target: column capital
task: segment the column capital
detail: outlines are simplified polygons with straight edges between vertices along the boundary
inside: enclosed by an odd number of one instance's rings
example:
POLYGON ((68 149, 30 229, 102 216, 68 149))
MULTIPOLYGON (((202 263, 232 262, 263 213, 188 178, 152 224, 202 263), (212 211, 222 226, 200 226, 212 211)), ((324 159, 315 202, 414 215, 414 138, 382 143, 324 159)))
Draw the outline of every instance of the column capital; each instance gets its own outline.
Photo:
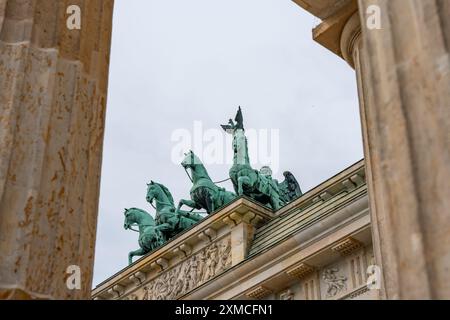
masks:
POLYGON ((358 5, 355 0, 351 0, 346 2, 344 6, 339 7, 339 9, 334 11, 332 14, 323 19, 319 25, 313 29, 313 39, 320 44, 338 56, 344 59, 354 68, 352 54, 348 54, 349 45, 345 45, 349 42, 347 41, 352 39, 358 29, 356 22, 359 22, 358 5))
POLYGON ((359 44, 361 40, 361 24, 358 10, 347 20, 341 34, 340 41, 340 48, 342 56, 348 63, 352 68, 355 68, 354 57, 354 52, 356 48, 358 48, 359 44))

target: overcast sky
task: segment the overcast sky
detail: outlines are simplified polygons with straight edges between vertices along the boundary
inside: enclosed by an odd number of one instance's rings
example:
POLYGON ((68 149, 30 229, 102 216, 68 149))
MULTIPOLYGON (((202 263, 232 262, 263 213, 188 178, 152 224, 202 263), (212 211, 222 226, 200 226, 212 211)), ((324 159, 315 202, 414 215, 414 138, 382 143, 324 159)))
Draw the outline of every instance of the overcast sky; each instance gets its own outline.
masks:
MULTIPOLYGON (((94 286, 127 266, 127 253, 138 248, 137 234, 123 229, 123 208, 139 207, 153 214, 154 210, 145 200, 147 183, 153 180, 163 183, 170 189, 176 201, 189 198, 190 182, 180 164, 173 161, 173 152, 177 145, 174 136, 183 129, 194 137, 194 122, 201 121, 202 133, 212 129, 218 129, 234 116, 238 105, 242 106, 246 131, 265 129, 279 134, 279 152, 271 158, 279 161, 274 177, 282 181, 282 171, 289 170, 294 174, 305 192, 359 160, 363 157, 358 105, 354 72, 345 62, 312 40, 311 30, 318 21, 290 0, 116 0, 115 4, 107 116, 104 149, 94 276, 94 286)), ((211 177, 215 182, 228 177, 229 164, 206 164, 211 177)), ((249 139, 250 149, 260 142, 249 139)), ((263 161, 254 167, 268 164, 263 161)))

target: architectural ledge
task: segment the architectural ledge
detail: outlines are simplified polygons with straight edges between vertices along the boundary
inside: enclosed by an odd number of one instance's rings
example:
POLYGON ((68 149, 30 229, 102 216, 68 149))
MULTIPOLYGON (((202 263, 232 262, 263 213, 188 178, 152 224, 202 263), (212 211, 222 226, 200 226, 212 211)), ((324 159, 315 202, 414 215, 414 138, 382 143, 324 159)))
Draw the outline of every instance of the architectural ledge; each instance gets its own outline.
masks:
POLYGON ((272 293, 272 290, 266 288, 262 286, 258 286, 250 291, 246 294, 249 298, 260 299, 261 299, 272 293))
POLYGON ((181 300, 202 299, 292 299, 300 296, 305 299, 319 299, 364 298, 369 294, 361 289, 365 281, 365 269, 370 262, 372 252, 367 190, 364 171, 364 161, 359 161, 276 212, 272 211, 249 199, 242 197, 204 219, 196 225, 102 283, 93 290, 93 299, 181 300), (333 285, 334 277, 340 282, 338 288, 333 285), (299 291, 299 284, 306 287, 299 291))
MULTIPOLYGON (((247 244, 249 240, 242 237, 253 237, 253 229, 273 219, 275 215, 271 210, 260 205, 245 197, 240 197, 222 209, 208 216, 197 224, 137 261, 97 286, 92 293, 94 299, 104 299, 119 298, 123 296, 150 279, 155 278, 160 274, 188 260, 197 254, 208 249, 208 247, 224 242, 224 249, 230 256, 228 267, 240 262, 246 257, 248 248, 247 244), (242 246, 233 244, 239 242, 242 246)), ((217 256, 219 252, 216 251, 213 255, 217 256)), ((224 266, 220 271, 226 270, 224 266)))

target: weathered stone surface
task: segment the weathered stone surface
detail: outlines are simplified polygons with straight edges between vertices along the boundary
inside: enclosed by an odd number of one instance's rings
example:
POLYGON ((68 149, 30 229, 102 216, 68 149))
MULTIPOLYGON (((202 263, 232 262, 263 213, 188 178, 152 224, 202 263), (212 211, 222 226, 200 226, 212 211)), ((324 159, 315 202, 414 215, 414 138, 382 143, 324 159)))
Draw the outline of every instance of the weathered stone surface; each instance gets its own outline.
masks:
MULTIPOLYGON (((375 202, 376 212, 373 223, 378 224, 380 237, 384 237, 380 243, 381 262, 384 270, 387 297, 407 299, 440 298, 450 299, 450 199, 447 194, 450 189, 450 153, 449 148, 450 106, 450 25, 447 20, 450 9, 449 1, 414 1, 403 3, 396 1, 373 1, 361 0, 360 9, 376 3, 381 9, 382 30, 368 30, 363 22, 363 45, 361 54, 363 59, 362 81, 366 87, 364 93, 367 104, 365 110, 365 119, 373 185, 372 198, 375 202)), ((361 18, 365 21, 364 10, 361 9, 361 18)))
POLYGON ((113 0, 78 1, 30 0, 0 0, 0 252, 0 298, 89 298, 91 285, 98 199, 109 58, 113 0), (82 30, 67 30, 66 25, 66 7, 71 4, 78 4, 82 10, 82 30), (71 265, 78 265, 81 270, 81 290, 68 290, 66 283, 66 268, 71 265))
MULTIPOLYGON (((383 298, 396 299, 450 298, 450 200, 447 193, 450 188, 450 158, 449 147, 450 107, 450 24, 448 18, 450 3, 446 0, 402 1, 374 0, 358 0, 359 12, 349 17, 341 15, 342 21, 334 21, 330 14, 318 28, 317 40, 332 51, 342 56, 356 69, 368 183, 371 211, 374 248, 377 264, 382 266, 384 282, 383 298), (381 15, 381 29, 368 30, 366 12, 369 5, 378 5, 381 15), (342 33, 333 32, 337 27, 342 28, 342 33), (336 45, 340 41, 340 50, 336 50, 336 45)), ((298 0, 299 4, 307 10, 320 17, 324 3, 332 9, 338 1, 313 1, 298 0)))
POLYGON ((367 194, 362 160, 273 214, 261 205, 244 198, 240 198, 204 219, 191 229, 106 280, 93 290, 93 299, 150 300, 177 299, 299 299, 305 300, 328 299, 378 299, 378 289, 369 290, 366 285, 368 265, 373 263, 373 253, 371 241, 367 194), (349 190, 343 182, 352 179, 358 182, 358 186, 349 190), (331 197, 317 203, 312 200, 326 191, 331 197))

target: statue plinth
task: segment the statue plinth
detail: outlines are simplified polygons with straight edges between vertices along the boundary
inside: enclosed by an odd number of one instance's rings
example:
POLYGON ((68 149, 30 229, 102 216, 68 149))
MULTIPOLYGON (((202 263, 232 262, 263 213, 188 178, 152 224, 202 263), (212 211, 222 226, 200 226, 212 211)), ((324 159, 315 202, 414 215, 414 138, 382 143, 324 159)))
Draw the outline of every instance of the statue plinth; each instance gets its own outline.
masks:
POLYGON ((139 296, 145 294, 147 299, 176 299, 215 277, 229 268, 241 262, 247 257, 249 245, 256 228, 274 218, 275 214, 269 209, 264 207, 245 197, 240 197, 220 210, 204 219, 191 228, 180 234, 165 244, 105 281, 93 290, 93 299, 121 299, 125 297, 139 296))

